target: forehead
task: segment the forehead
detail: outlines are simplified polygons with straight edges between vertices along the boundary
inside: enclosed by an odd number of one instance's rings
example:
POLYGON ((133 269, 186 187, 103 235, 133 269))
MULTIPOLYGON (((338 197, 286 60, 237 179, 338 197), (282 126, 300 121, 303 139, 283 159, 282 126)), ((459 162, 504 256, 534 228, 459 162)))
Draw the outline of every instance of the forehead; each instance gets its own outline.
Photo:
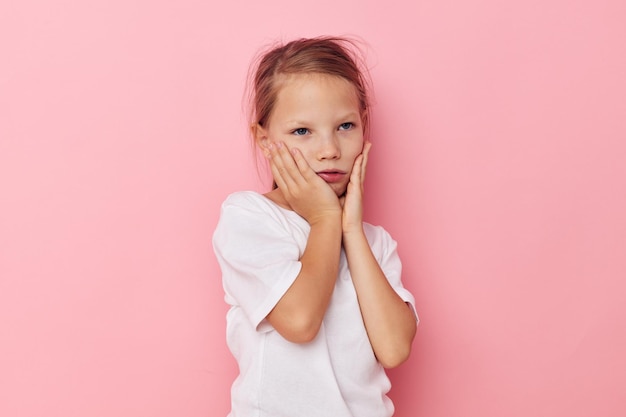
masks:
POLYGON ((277 100, 275 110, 287 110, 296 107, 323 105, 335 107, 340 107, 346 110, 349 108, 359 110, 357 90, 354 85, 349 81, 343 78, 331 75, 315 73, 299 73, 295 74, 281 75, 277 82, 277 100))

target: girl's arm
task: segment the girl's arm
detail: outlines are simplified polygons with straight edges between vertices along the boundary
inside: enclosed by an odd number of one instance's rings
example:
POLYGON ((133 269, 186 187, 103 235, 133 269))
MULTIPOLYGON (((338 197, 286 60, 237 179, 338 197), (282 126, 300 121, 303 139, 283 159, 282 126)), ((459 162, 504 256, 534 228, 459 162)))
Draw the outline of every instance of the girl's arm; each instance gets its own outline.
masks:
POLYGON ((416 330, 416 319, 412 310, 392 288, 372 252, 362 227, 362 204, 363 182, 369 149, 372 144, 366 143, 363 154, 356 159, 343 206, 343 244, 352 278, 356 290, 362 317, 374 352, 378 360, 384 367, 389 368, 397 366, 406 360, 410 354, 411 346, 416 330))
POLYGON ((285 145, 280 144, 267 146, 265 154, 269 159, 274 178, 282 195, 293 210, 304 218, 310 225, 310 232, 306 247, 300 259, 301 269, 294 282, 266 318, 271 324, 286 340, 297 343, 309 342, 317 335, 333 292, 338 271, 341 248, 342 230, 342 209, 338 199, 333 190, 311 170, 301 154, 295 149, 291 154, 285 145))

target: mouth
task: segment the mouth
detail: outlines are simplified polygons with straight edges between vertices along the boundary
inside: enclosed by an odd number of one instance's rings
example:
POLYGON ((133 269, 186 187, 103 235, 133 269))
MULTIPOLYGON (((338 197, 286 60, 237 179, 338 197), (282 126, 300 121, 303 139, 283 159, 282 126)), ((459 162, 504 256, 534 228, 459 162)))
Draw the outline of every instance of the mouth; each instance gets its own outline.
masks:
POLYGON ((324 170, 322 171, 316 172, 318 176, 328 183, 334 183, 339 182, 345 178, 346 174, 346 172, 339 170, 324 170))

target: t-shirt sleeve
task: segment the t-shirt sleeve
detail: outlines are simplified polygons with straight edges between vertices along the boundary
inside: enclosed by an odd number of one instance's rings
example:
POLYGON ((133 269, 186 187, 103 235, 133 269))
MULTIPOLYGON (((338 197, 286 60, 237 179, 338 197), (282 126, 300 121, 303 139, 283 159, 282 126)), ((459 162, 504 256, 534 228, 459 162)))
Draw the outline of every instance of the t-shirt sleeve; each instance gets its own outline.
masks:
POLYGON ((267 331, 273 329, 265 318, 293 283, 301 268, 299 246, 280 221, 268 212, 257 206, 248 207, 241 204, 232 204, 227 201, 222 206, 220 219, 213 235, 213 247, 221 269, 226 302, 241 308, 252 324, 259 331, 267 331))
POLYGON ((415 315, 417 321, 419 322, 419 318, 415 306, 415 300, 413 294, 402 285, 402 264, 397 249, 397 243, 385 229, 380 226, 371 226, 366 231, 367 236, 374 254, 389 283, 402 300, 409 304, 415 315))

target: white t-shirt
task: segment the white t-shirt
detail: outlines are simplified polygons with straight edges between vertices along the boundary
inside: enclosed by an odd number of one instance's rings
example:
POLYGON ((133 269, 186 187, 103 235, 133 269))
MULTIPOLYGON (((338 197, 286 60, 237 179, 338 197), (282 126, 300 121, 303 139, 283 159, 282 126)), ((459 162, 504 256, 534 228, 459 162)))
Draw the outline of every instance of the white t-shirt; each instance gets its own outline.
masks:
MULTIPOLYGON (((219 222, 213 236, 213 245, 221 269, 226 301, 231 307, 227 315, 227 344, 237 361, 240 372, 231 389, 232 410, 229 417, 390 417, 393 413, 393 404, 386 394, 391 386, 383 368, 377 361, 366 333, 345 255, 342 250, 338 276, 332 297, 319 332, 313 341, 303 344, 289 342, 276 332, 265 318, 294 281, 301 268, 299 260, 305 249, 310 228, 308 223, 295 212, 282 208, 258 193, 246 191, 232 194, 223 203, 219 222)), ((364 229, 373 252, 391 285, 403 300, 414 307, 414 298, 401 284, 401 265, 395 242, 383 228, 364 223, 364 229)))

